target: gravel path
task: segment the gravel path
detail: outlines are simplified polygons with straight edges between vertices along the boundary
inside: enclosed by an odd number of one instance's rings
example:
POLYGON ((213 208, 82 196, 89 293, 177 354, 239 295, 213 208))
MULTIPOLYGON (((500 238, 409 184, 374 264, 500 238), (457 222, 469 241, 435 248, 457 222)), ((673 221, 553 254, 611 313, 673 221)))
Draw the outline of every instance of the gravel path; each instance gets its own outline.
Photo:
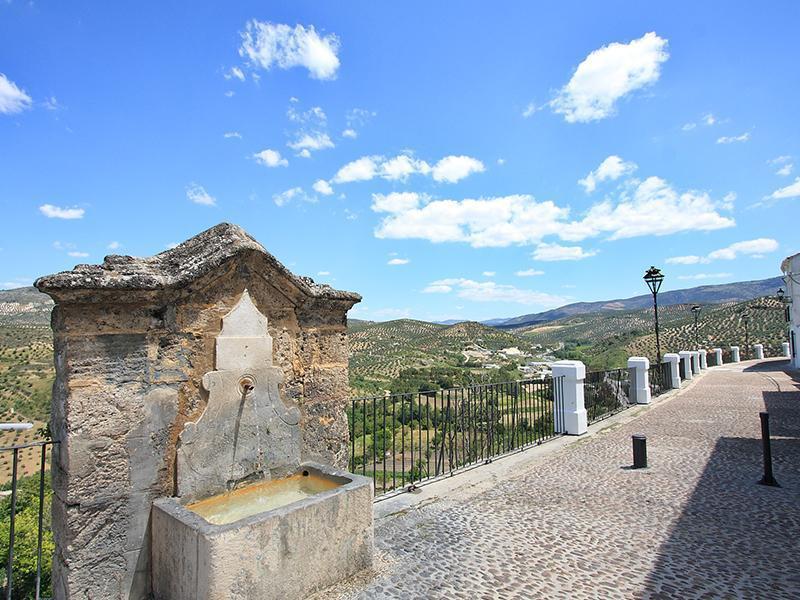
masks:
POLYGON ((759 365, 753 362, 710 369, 692 388, 657 405, 629 423, 612 426, 598 434, 564 448, 482 494, 455 493, 429 505, 379 521, 376 528, 377 570, 317 596, 321 598, 459 598, 467 599, 548 598, 800 598, 800 376, 782 372, 785 362, 768 361, 759 365), (771 415, 775 472, 780 489, 756 485, 762 466, 758 412, 767 407, 771 415), (648 436, 649 470, 624 469, 631 462, 631 434, 642 433, 648 436))

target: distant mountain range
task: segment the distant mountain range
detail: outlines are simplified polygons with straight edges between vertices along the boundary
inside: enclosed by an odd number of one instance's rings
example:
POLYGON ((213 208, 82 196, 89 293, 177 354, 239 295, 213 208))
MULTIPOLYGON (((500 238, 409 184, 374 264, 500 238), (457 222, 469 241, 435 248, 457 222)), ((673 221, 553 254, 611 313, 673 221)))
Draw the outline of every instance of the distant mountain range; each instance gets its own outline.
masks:
MULTIPOLYGON (((708 285, 660 293, 658 297, 660 306, 696 303, 701 304, 718 304, 728 302, 740 302, 764 296, 773 296, 784 283, 779 276, 766 279, 717 285, 708 285)), ((630 298, 591 302, 581 302, 569 304, 552 310, 509 318, 499 318, 482 321, 483 325, 504 329, 522 328, 545 323, 568 317, 592 313, 620 312, 648 308, 652 305, 652 297, 649 293, 630 298)), ((26 287, 10 290, 0 291, 0 324, 48 324, 53 302, 49 297, 32 287, 26 287)), ((467 321, 453 319, 436 322, 441 325, 453 325, 467 321)), ((351 323, 358 321, 351 319, 351 323)))
MULTIPOLYGON (((717 285, 709 285, 658 293, 659 306, 696 303, 701 304, 718 304, 728 302, 740 302, 764 296, 774 296, 779 288, 785 284, 780 276, 766 279, 717 285)), ((646 294, 630 298, 593 302, 578 302, 540 313, 534 313, 506 319, 493 319, 481 322, 485 325, 505 329, 517 328, 546 323, 567 317, 598 312, 616 312, 641 309, 652 306, 652 294, 646 294)))

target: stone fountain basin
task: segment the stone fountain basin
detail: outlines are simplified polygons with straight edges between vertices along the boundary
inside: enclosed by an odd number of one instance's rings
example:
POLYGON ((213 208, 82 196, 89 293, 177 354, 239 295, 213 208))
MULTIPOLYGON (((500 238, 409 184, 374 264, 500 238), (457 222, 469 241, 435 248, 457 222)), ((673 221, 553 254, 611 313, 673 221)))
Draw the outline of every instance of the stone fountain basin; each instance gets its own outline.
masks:
POLYGON ((315 463, 305 463, 285 482, 256 483, 233 492, 231 505, 227 506, 223 495, 184 506, 178 498, 160 498, 153 503, 152 520, 152 562, 154 597, 159 600, 286 599, 302 598, 371 566, 373 549, 372 480, 364 477, 315 463), (254 511, 242 507, 251 501, 269 507, 279 503, 287 503, 236 519, 238 515, 254 511), (296 480, 303 478, 306 472, 313 485, 295 485, 296 480), (279 495, 277 500, 262 496, 279 495), (209 521, 198 513, 207 514, 209 521))

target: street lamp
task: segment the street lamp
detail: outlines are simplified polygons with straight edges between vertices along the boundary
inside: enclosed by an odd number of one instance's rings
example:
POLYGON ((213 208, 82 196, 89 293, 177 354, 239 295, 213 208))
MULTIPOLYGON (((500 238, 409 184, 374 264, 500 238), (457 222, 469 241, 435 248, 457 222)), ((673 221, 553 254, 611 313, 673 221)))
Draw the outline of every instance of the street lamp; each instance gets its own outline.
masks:
POLYGON ((749 359, 750 350, 749 343, 749 328, 750 318, 751 318, 749 313, 746 313, 741 317, 745 327, 745 346, 746 358, 749 359))
POLYGON ((695 349, 699 351, 699 343, 698 324, 698 320, 701 309, 701 305, 695 305, 690 308, 694 315, 694 321, 695 343, 695 349))
POLYGON ((656 339, 657 351, 657 362, 661 363, 661 355, 659 331, 658 314, 657 295, 664 279, 664 276, 660 270, 654 266, 651 266, 646 272, 643 278, 647 284, 653 296, 654 310, 654 318, 656 339))

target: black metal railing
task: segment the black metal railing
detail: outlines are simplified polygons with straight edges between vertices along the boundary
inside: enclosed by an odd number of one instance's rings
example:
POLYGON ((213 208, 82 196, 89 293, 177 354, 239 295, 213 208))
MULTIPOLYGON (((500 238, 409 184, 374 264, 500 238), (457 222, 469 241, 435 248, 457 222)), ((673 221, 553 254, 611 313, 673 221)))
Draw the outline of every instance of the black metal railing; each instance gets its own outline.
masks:
POLYGON ((353 398, 348 413, 350 428, 350 471, 374 479, 376 498, 391 492, 412 488, 420 484, 474 465, 490 462, 493 458, 538 444, 557 436, 563 429, 563 378, 547 378, 543 380, 525 380, 424 392, 353 398))
POLYGON ((590 424, 594 423, 632 406, 629 395, 630 385, 629 371, 625 369, 614 369, 616 370, 590 372, 586 374, 584 390, 584 399, 588 422, 590 424))
MULTIPOLYGON (((59 442, 44 440, 6 447, 0 447, 0 453, 12 452, 11 479, 4 487, 4 497, 0 503, 0 514, 8 529, 5 576, 1 586, 4 598, 33 598, 37 600, 50 594, 50 564, 52 560, 52 535, 50 529, 48 447, 59 442), (36 449, 38 449, 38 473, 23 477, 19 476, 20 464, 26 457, 29 462, 36 460, 36 449)), ((0 543, 5 543, 5 538, 0 543)))
POLYGON ((651 397, 656 397, 668 391, 671 387, 670 367, 669 363, 652 364, 649 369, 649 381, 651 393, 651 397))

